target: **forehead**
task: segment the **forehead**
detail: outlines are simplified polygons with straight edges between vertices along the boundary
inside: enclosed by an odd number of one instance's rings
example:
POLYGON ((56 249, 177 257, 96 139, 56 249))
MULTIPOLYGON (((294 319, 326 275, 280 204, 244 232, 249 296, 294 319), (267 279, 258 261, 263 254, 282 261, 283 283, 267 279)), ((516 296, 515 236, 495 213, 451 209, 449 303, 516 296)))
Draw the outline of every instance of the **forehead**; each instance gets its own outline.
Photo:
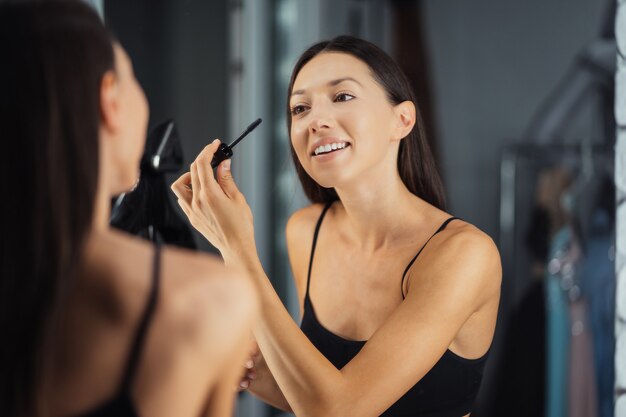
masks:
POLYGON ((347 77, 353 77, 361 83, 373 82, 370 69, 364 62, 349 54, 333 52, 324 52, 317 55, 303 66, 295 79, 293 87, 293 91, 312 88, 327 83, 328 81, 347 77))

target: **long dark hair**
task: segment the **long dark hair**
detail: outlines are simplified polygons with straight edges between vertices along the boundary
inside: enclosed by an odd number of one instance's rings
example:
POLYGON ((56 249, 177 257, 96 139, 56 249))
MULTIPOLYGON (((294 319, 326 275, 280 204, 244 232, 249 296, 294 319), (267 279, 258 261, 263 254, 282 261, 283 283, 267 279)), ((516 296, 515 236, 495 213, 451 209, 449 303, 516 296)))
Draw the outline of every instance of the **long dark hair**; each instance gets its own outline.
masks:
POLYGON ((98 141, 100 117, 100 84, 106 71, 115 68, 112 40, 96 13, 80 0, 49 0, 45 1, 12 1, 0 3, 0 136, 3 148, 0 152, 1 237, 0 288, 0 405, 5 416, 37 415, 39 411, 38 399, 43 376, 48 336, 53 329, 59 305, 75 278, 83 246, 92 223, 98 176, 98 141))
MULTIPOLYGON (((436 207, 445 210, 445 196, 441 179, 426 139, 424 126, 414 94, 406 77, 393 59, 377 46, 367 41, 350 36, 340 36, 328 41, 322 41, 311 46, 301 55, 294 67, 289 85, 287 99, 287 119, 288 131, 291 132, 291 116, 289 101, 295 80, 303 66, 320 53, 329 52, 337 52, 351 55, 368 65, 373 77, 386 92, 388 100, 394 105, 408 100, 416 104, 416 123, 409 135, 400 142, 398 157, 398 169, 401 179, 411 192, 436 207)), ((312 203, 328 203, 339 199, 334 188, 324 188, 314 181, 306 172, 299 161, 293 145, 291 145, 292 158, 299 178, 306 195, 312 203)))

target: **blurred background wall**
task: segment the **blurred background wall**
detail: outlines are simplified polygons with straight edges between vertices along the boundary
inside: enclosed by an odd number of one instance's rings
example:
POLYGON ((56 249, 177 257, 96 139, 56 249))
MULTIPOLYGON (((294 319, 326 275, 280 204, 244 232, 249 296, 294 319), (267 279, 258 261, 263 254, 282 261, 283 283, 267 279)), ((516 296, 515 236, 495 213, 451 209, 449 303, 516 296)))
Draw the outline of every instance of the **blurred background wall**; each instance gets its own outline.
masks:
MULTIPOLYGON (((291 281, 284 240, 284 226, 290 213, 306 204, 289 159, 284 110, 287 84, 292 66, 298 56, 310 43, 341 34, 353 34, 373 41, 395 57, 413 82, 446 186, 450 212, 487 232, 501 246, 510 236, 502 237, 502 158, 511 145, 536 142, 528 130, 550 96, 581 56, 581 52, 600 36, 604 24, 610 19, 610 1, 564 0, 527 0, 523 1, 481 0, 176 0, 135 0, 128 2, 106 0, 100 6, 106 22, 128 51, 151 106, 150 127, 167 118, 176 119, 187 163, 215 137, 229 141, 258 116, 265 121, 251 137, 238 146, 232 169, 254 212, 258 246, 264 266, 294 318, 298 315, 294 288, 291 281)), ((504 277, 500 324, 475 415, 495 415, 493 401, 500 378, 496 372, 501 360, 506 330, 520 287, 517 271, 504 277)), ((599 121, 597 102, 587 99, 575 116, 568 119, 563 133, 569 143, 591 142, 606 145, 597 135, 599 121)), ((279 414, 243 393, 237 410, 240 416, 260 417, 279 414)), ((202 250, 213 250, 198 234, 195 239, 202 250)), ((514 261, 504 252, 505 271, 514 261)))

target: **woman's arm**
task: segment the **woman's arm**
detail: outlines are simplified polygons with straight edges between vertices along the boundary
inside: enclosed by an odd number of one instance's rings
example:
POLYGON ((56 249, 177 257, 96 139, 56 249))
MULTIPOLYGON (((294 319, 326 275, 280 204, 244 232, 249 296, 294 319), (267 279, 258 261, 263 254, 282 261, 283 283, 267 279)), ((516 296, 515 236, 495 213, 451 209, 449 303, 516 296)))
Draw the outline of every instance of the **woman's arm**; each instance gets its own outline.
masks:
POLYGON ((183 209, 193 224, 221 251, 226 263, 244 268, 259 292, 261 312, 253 331, 265 359, 280 389, 296 414, 300 416, 380 415, 429 371, 448 348, 463 325, 472 315, 488 304, 493 305, 499 294, 501 271, 498 252, 492 241, 480 232, 471 230, 443 239, 440 235, 430 243, 436 254, 428 265, 420 264, 419 273, 409 271, 410 290, 406 298, 369 340, 356 357, 341 370, 336 369, 311 343, 288 314, 266 275, 257 256, 250 210, 223 163, 218 171, 219 185, 210 168, 210 161, 219 143, 215 143, 204 149, 191 167, 191 172, 182 176, 173 186, 183 209), (193 192, 186 185, 192 182, 193 192))
MULTIPOLYGON (((286 239, 290 264, 299 302, 299 316, 302 321, 304 298, 306 290, 306 275, 301 272, 306 271, 307 264, 306 260, 312 243, 315 221, 321 210, 322 205, 313 210, 300 211, 290 218, 286 229, 286 239)), ((250 381, 248 390, 265 402, 285 411, 292 412, 291 408, 266 363, 261 351, 254 355, 254 365, 255 379, 250 381)))
POLYGON ((293 412, 285 397, 282 393, 266 363, 261 353, 259 353, 257 361, 254 364, 254 368, 256 375, 255 379, 251 381, 247 390, 260 399, 276 408, 289 412, 293 412))

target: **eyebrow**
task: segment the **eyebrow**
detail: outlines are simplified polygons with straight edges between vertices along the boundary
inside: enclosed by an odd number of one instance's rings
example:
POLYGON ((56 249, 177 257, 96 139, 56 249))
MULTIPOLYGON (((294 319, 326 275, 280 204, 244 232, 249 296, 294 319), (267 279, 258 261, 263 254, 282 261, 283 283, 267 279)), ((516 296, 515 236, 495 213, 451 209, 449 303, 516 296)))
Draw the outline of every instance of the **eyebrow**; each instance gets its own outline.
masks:
MULTIPOLYGON (((327 83, 328 86, 335 86, 343 82, 348 81, 352 81, 359 85, 359 87, 363 85, 355 79, 351 77, 343 77, 338 79, 332 80, 327 83)), ((292 92, 291 96, 304 94, 306 90, 305 89, 302 89, 292 92)))

